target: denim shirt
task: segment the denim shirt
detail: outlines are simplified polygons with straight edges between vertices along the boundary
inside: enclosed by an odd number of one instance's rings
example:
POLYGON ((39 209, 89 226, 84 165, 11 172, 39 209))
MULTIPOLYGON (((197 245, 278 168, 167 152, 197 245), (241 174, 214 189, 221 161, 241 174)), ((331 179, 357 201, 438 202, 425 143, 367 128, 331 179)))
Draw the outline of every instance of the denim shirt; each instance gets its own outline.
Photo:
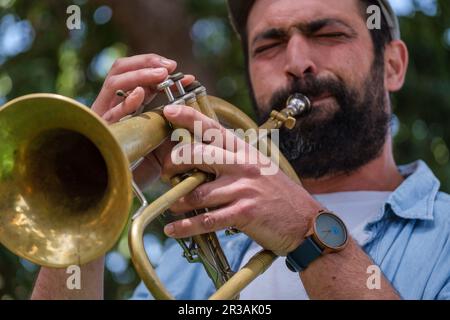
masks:
MULTIPOLYGON (((409 165, 399 167, 401 173, 406 179, 390 196, 379 215, 365 227, 371 236, 361 247, 381 269, 387 278, 403 299, 441 299, 450 300, 450 196, 439 191, 440 183, 425 163, 420 161, 409 165)), ((175 298, 193 300, 206 299, 216 290, 201 264, 189 264, 182 256, 182 248, 172 239, 165 242, 162 256, 155 263, 158 275, 169 291, 175 298)), ((226 237, 222 231, 219 235, 220 242, 233 270, 238 269, 252 241, 244 233, 226 237)), ((141 281, 134 293, 132 299, 154 299, 141 281)))

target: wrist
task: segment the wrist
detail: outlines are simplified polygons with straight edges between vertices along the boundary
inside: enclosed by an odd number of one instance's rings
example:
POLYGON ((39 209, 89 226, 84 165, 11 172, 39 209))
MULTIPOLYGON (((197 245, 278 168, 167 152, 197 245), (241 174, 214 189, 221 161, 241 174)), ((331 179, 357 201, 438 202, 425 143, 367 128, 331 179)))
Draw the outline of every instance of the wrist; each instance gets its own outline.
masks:
POLYGON ((303 271, 313 262, 323 256, 333 253, 337 253, 343 251, 349 242, 348 232, 344 222, 334 213, 327 210, 320 210, 311 220, 308 230, 303 240, 297 248, 288 253, 286 263, 289 269, 294 272, 299 272, 303 271))
POLYGON ((300 210, 297 210, 299 224, 295 231, 294 240, 292 244, 289 248, 287 253, 294 251, 305 239, 312 226, 312 223, 316 216, 322 211, 326 210, 324 206, 313 198, 313 197, 308 195, 307 201, 305 201, 305 198, 301 197, 301 203, 296 207, 300 210))

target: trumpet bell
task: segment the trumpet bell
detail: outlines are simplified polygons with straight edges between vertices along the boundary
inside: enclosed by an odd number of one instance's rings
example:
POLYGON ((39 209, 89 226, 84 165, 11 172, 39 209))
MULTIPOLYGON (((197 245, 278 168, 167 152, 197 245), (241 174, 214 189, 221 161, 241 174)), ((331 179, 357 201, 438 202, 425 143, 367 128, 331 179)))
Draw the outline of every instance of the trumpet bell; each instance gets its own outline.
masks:
POLYGON ((103 121, 86 107, 72 99, 52 94, 32 94, 13 100, 0 108, 0 242, 14 253, 39 265, 58 268, 74 264, 81 265, 99 257, 111 248, 116 242, 127 224, 132 200, 131 175, 128 161, 116 139, 103 121))

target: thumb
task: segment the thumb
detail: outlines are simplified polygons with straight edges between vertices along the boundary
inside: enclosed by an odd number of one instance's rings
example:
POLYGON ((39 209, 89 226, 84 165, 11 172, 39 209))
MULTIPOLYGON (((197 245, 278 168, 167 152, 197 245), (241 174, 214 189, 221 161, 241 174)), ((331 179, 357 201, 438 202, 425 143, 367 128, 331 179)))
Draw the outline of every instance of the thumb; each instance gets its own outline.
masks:
POLYGON ((128 115, 133 113, 143 104, 145 97, 145 91, 142 87, 138 87, 133 90, 131 94, 121 103, 114 107, 108 111, 103 115, 103 119, 109 123, 109 124, 117 122, 121 119, 128 115))

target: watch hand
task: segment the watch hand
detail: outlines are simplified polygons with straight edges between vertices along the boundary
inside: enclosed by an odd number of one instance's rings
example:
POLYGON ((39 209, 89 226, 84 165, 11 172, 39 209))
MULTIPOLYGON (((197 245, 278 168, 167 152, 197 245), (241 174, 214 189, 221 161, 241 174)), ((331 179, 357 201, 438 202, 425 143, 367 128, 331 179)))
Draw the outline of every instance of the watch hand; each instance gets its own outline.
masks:
POLYGON ((327 234, 323 237, 324 240, 330 235, 331 231, 330 229, 330 231, 327 231, 323 232, 327 234))

